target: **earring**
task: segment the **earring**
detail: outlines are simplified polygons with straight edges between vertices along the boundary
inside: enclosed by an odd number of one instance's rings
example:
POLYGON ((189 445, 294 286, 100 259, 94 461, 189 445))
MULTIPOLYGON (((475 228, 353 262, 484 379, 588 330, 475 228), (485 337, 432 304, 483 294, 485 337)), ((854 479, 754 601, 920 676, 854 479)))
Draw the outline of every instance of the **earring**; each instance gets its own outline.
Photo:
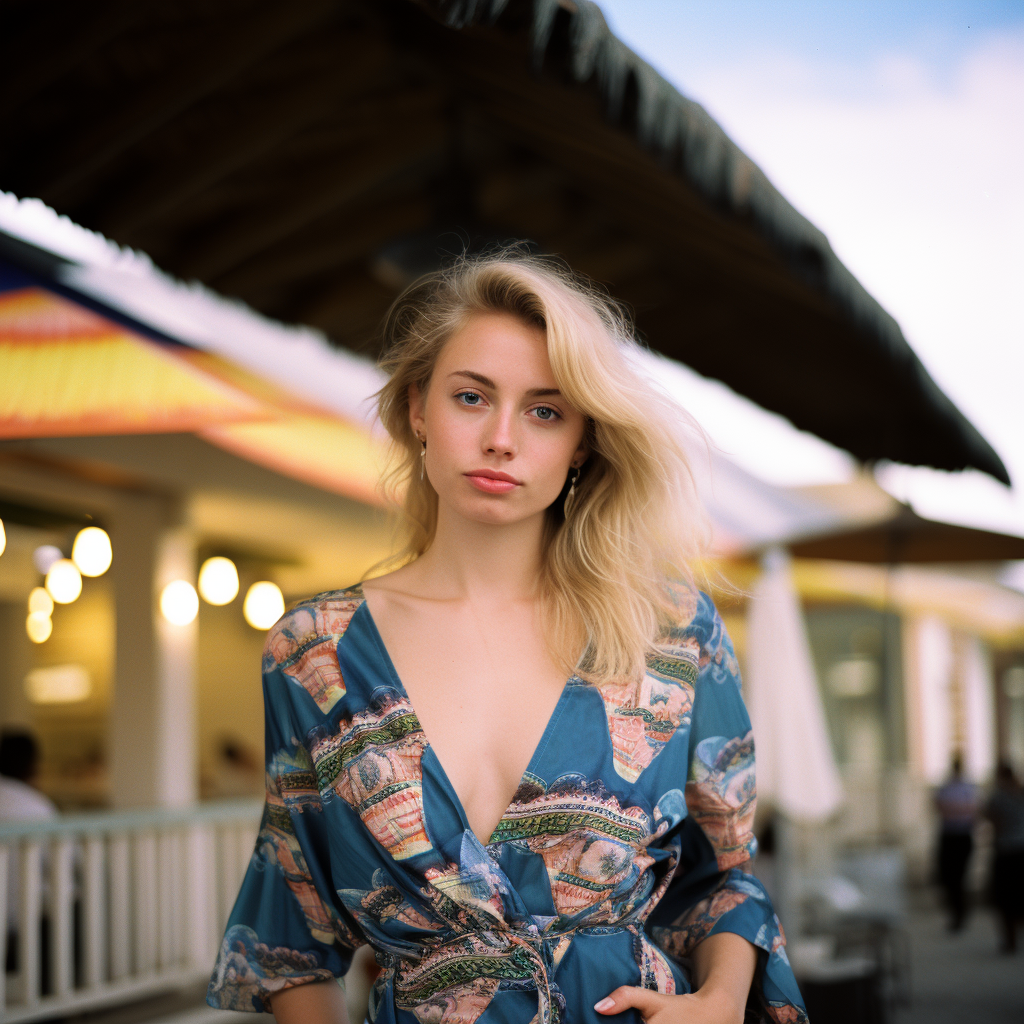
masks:
POLYGON ((564 516, 568 518, 570 508, 573 502, 575 495, 575 487, 580 475, 580 470, 577 466, 573 471, 570 482, 570 487, 565 499, 563 509, 564 516))
POLYGON ((418 439, 421 443, 420 460, 420 481, 423 481, 425 477, 425 464, 426 442, 425 437, 417 435, 418 439))

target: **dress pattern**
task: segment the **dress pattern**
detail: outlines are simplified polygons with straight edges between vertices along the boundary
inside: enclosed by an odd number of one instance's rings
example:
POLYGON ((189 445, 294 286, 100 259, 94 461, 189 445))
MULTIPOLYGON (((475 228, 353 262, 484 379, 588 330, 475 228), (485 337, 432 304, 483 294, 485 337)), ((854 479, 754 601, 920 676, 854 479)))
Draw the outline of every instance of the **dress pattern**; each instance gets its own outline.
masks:
POLYGON ((592 1004, 619 985, 638 985, 667 994, 691 991, 686 961, 695 945, 714 932, 736 932, 757 946, 760 961, 749 1008, 770 1024, 803 1024, 807 1018, 786 956, 781 928, 762 885, 743 869, 754 854, 754 747, 732 647, 710 598, 679 590, 680 624, 660 637, 642 680, 596 686, 570 677, 516 792, 486 845, 479 841, 430 746, 358 587, 319 596, 291 610, 269 634, 263 659, 268 795, 259 837, 224 937, 207 996, 211 1006, 266 1012, 271 994, 288 987, 343 976, 357 947, 370 942, 382 967, 369 1007, 371 1024, 556 1024, 600 1020, 592 1004))

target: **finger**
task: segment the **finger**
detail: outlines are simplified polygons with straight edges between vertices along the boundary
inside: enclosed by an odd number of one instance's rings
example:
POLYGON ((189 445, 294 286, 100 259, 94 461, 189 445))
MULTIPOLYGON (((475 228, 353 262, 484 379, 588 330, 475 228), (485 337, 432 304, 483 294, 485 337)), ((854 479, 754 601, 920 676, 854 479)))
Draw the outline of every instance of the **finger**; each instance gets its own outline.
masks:
POLYGON ((662 1002, 666 997, 652 990, 630 986, 621 986, 597 1003, 594 1008, 597 1012, 608 1015, 622 1012, 631 1007, 639 1010, 643 1016, 647 1016, 654 1013, 661 1008, 662 1002))

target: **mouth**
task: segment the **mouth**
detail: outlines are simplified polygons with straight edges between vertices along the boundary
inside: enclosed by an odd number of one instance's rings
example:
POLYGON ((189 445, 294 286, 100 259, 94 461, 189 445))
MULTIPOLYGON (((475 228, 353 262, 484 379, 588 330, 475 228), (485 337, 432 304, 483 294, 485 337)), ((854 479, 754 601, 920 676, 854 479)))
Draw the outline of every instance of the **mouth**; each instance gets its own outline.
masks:
POLYGON ((493 494, 504 494, 521 485, 521 481, 506 473, 484 469, 464 473, 470 483, 479 490, 493 494))

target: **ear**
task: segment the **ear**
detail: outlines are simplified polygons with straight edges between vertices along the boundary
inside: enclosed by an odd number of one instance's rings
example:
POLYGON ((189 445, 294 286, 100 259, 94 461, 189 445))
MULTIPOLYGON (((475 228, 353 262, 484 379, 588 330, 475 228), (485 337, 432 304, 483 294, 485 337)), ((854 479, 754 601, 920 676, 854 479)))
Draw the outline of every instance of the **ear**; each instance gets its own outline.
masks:
POLYGON ((419 437, 423 436, 425 432, 424 401, 424 397, 417 385, 411 384, 408 390, 408 404, 410 424, 414 434, 419 437))
POLYGON ((580 469, 589 456, 590 452, 584 441, 581 441, 580 445, 577 449, 572 458, 569 466, 574 469, 580 469))

